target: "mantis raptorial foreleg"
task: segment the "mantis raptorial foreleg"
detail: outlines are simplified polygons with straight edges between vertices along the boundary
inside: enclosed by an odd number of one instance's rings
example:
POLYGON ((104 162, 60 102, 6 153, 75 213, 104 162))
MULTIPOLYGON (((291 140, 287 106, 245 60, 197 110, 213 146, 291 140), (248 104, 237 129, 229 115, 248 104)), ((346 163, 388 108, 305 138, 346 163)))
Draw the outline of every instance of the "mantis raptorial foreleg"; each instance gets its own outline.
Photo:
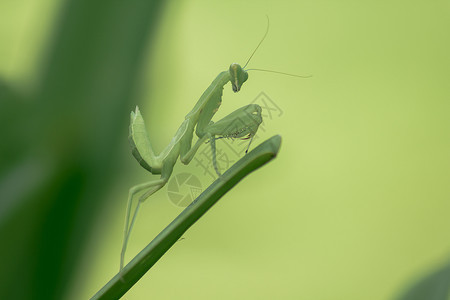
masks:
MULTIPOLYGON (((254 134, 251 134, 251 131, 255 133, 262 122, 261 111, 262 110, 260 106, 256 104, 251 104, 240 108, 215 123, 211 121, 209 125, 204 128, 200 133, 208 138, 211 145, 212 157, 213 166, 217 174, 221 176, 217 163, 216 152, 216 145, 215 140, 223 138, 241 138, 245 139, 249 138, 253 138, 254 134)), ((249 145, 250 147, 251 139, 249 145)))

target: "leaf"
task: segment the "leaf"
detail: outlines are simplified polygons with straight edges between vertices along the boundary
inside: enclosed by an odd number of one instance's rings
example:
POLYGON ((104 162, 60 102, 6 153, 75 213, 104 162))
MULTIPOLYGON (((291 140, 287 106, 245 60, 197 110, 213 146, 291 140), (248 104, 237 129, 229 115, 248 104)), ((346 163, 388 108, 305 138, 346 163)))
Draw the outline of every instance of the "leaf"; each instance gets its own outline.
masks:
POLYGON ((421 279, 405 292, 398 300, 450 300, 450 262, 449 264, 437 270, 421 279))

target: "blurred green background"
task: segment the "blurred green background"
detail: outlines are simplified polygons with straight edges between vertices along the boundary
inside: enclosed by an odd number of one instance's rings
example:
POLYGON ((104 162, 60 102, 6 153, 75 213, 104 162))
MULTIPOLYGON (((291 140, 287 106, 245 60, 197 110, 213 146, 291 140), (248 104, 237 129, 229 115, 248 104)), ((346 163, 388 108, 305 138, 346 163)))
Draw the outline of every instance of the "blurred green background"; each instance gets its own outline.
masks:
MULTIPOLYGON (((234 62, 244 64, 264 33, 267 13, 271 21, 270 33, 248 67, 270 69, 314 77, 303 79, 252 71, 249 79, 237 95, 226 85, 222 105, 215 120, 252 101, 263 91, 283 113, 270 117, 268 113, 256 144, 277 133, 284 138, 278 158, 239 184, 209 212, 123 297, 130 299, 394 299, 418 278, 447 262, 450 252, 450 55, 450 5, 449 1, 171 1, 5 0, 0 2, 0 122, 2 139, 0 149, 0 260, 0 299, 88 299, 118 271, 127 192, 130 186, 154 178, 139 166, 129 152, 127 138, 129 112, 139 103, 155 147, 160 150, 168 143, 184 117, 217 74, 234 62)), ((166 187, 142 206, 128 249, 128 261, 182 210, 168 200, 166 187)), ((194 161, 188 166, 177 164, 174 173, 195 174, 205 188, 213 179, 194 161)))

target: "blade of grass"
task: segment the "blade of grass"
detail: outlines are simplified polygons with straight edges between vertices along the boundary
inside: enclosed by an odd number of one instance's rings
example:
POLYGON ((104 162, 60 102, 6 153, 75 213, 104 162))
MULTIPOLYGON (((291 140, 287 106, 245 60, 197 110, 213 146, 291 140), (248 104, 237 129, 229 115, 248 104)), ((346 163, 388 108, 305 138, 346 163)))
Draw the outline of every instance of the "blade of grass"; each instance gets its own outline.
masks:
POLYGON ((139 280, 196 221, 209 209, 228 191, 247 175, 273 159, 277 155, 281 142, 281 136, 276 135, 262 143, 252 151, 247 154, 237 162, 219 178, 215 181, 159 234, 119 273, 112 278, 107 284, 94 295, 91 299, 118 299, 123 295, 139 280))

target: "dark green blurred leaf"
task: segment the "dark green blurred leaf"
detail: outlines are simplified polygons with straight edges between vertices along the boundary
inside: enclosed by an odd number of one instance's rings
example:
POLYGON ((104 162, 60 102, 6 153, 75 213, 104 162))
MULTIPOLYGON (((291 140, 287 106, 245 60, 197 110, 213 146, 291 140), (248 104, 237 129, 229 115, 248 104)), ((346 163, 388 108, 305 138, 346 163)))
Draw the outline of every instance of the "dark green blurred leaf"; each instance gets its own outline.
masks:
POLYGON ((420 280, 416 283, 400 297, 399 296, 398 300, 450 300, 450 263, 444 267, 428 275, 420 280))
POLYGON ((107 1, 67 0, 63 5, 39 77, 38 89, 26 101, 3 80, 0 86, 0 124, 5 131, 2 135, 0 170, 0 235, 2 242, 0 249, 0 299, 62 299, 75 269, 96 216, 106 202, 105 195, 114 177, 120 175, 116 172, 118 157, 127 154, 121 153, 119 145, 126 141, 129 111, 137 104, 134 94, 142 63, 149 46, 149 39, 155 30, 162 7, 162 1, 153 0, 107 1))

